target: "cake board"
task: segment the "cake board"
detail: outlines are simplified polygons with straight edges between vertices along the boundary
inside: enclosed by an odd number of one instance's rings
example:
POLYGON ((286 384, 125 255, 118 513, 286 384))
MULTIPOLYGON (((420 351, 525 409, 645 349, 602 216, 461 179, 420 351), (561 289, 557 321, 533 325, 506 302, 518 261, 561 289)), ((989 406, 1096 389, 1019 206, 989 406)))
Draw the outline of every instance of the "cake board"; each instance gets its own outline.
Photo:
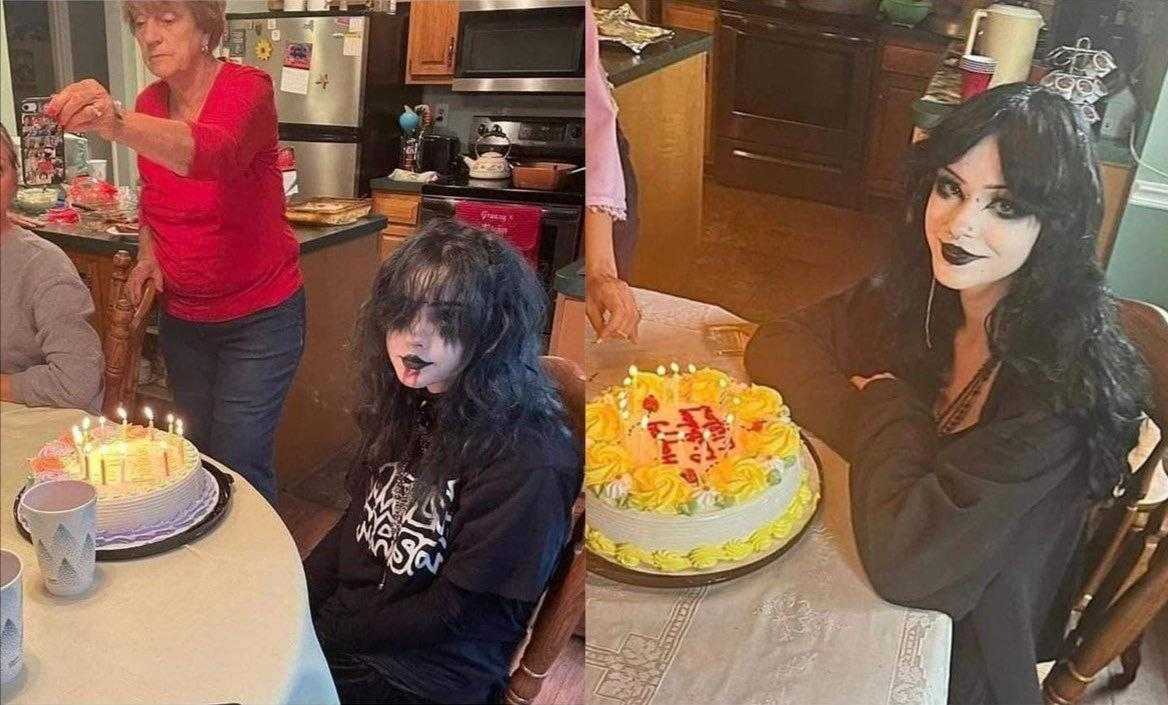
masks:
MULTIPOLYGON (((146 544, 123 548, 97 548, 96 553, 96 560, 101 562, 127 560, 161 554, 195 541, 213 530, 225 517, 230 504, 234 479, 204 459, 201 464, 217 485, 217 498, 214 505, 201 519, 177 533, 146 544)), ((17 493, 12 509, 17 530, 23 538, 31 543, 31 536, 21 521, 18 512, 24 488, 17 493)))
POLYGON ((818 518, 825 498, 822 463, 816 450, 801 432, 804 445, 813 461, 818 483, 820 499, 811 515, 802 527, 790 541, 751 562, 718 570, 673 575, 661 573, 640 571, 628 568, 589 551, 586 563, 588 571, 615 581, 638 586, 656 588, 683 588, 704 586, 733 580, 761 569, 779 558, 800 541, 809 528, 818 518))

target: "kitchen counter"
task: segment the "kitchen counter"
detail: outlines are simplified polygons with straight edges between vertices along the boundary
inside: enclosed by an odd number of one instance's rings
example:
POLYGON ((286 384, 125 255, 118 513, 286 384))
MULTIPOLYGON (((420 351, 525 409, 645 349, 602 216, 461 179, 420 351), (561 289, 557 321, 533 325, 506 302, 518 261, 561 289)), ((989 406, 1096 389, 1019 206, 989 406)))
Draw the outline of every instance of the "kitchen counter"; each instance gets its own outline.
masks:
MULTIPOLYGON (((127 250, 133 257, 137 251, 137 238, 129 239, 103 232, 73 225, 49 224, 33 230, 35 232, 63 249, 100 255, 111 255, 120 250, 127 250)), ((366 235, 377 233, 385 227, 387 219, 379 215, 368 215, 349 225, 315 227, 302 225, 292 225, 293 232, 300 244, 301 255, 366 235)))
MULTIPOLYGON (((920 124, 919 116, 923 113, 942 117, 960 104, 961 73, 956 64, 963 46, 963 42, 955 42, 943 58, 931 80, 925 94, 917 102, 917 109, 913 112, 918 118, 917 126, 927 130, 928 126, 920 124)), ((1091 129, 1089 136, 1093 143, 1098 161, 1102 164, 1128 169, 1133 168, 1135 164, 1130 153, 1129 147, 1125 141, 1102 137, 1091 129)))
POLYGON ((713 43, 712 35, 697 31, 685 29, 674 29, 675 34, 670 40, 653 43, 647 46, 638 56, 622 45, 611 42, 601 41, 601 60, 610 81, 614 87, 619 87, 632 81, 684 60, 699 53, 712 51, 713 43))
POLYGON ((509 181, 473 180, 462 177, 454 177, 448 180, 421 184, 413 182, 398 181, 383 177, 371 179, 370 184, 371 190, 405 194, 420 194, 424 196, 447 196, 496 200, 513 200, 531 203, 554 205, 582 205, 584 201, 583 173, 568 177, 567 185, 563 190, 551 191, 512 188, 509 181))

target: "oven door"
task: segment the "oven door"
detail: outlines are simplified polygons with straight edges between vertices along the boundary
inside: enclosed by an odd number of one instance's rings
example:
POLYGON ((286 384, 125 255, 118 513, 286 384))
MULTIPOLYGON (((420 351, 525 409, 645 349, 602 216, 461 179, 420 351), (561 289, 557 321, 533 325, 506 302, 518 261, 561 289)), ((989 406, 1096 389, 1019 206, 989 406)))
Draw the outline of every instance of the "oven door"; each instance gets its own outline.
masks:
POLYGON ((582 93, 584 78, 583 43, 583 3, 579 0, 472 0, 463 4, 459 22, 458 58, 452 88, 455 92, 531 92, 582 93))
MULTIPOLYGON (((555 301, 554 279, 556 271, 576 260, 580 254, 580 238, 583 216, 583 206, 538 204, 542 211, 538 248, 537 275, 548 292, 550 303, 555 301)), ((492 199, 478 199, 447 196, 424 195, 422 199, 421 224, 437 219, 453 219, 459 201, 473 201, 506 205, 534 205, 529 203, 500 201, 492 199)))

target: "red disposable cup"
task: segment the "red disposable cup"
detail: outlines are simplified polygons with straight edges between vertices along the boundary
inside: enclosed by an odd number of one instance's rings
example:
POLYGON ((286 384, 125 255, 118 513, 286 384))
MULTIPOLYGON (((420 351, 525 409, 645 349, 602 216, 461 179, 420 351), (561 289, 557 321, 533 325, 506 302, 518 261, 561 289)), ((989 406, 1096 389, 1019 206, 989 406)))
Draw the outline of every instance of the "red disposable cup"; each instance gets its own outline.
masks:
POLYGON ((997 60, 991 57, 970 54, 962 56, 958 63, 958 67, 962 74, 962 82, 961 95, 963 100, 967 100, 985 91, 993 78, 997 65, 997 60))

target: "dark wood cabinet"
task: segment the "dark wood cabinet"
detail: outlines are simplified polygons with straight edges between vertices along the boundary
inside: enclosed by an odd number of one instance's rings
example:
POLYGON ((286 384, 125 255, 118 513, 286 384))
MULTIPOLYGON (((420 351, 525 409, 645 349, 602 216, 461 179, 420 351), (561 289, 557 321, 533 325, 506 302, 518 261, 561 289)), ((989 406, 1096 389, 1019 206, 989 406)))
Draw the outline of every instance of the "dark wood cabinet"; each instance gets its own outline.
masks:
POLYGON ((872 108, 872 119, 865 171, 866 190, 869 198, 898 201, 904 195, 906 158, 912 141, 913 121, 913 104, 925 93, 930 78, 941 60, 942 45, 907 46, 907 41, 891 37, 886 39, 881 51, 880 72, 872 108))
POLYGON ((720 183, 853 207, 862 203, 864 163, 876 53, 876 24, 851 26, 827 25, 804 19, 741 14, 722 10, 715 48, 717 77, 714 173, 720 183))

